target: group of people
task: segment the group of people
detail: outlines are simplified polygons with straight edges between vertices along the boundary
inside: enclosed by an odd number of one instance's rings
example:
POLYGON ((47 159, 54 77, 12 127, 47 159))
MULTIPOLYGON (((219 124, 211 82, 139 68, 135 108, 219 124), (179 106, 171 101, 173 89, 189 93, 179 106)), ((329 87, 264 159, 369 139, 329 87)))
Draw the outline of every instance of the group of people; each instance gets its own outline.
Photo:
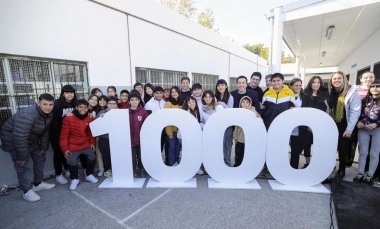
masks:
MULTIPOLYGON (((289 109, 307 107, 318 109, 329 114, 335 122, 339 132, 338 148, 339 160, 338 177, 344 177, 346 165, 353 159, 350 148, 355 142, 355 136, 359 141, 359 174, 353 181, 373 184, 373 177, 378 164, 380 148, 380 119, 379 115, 380 105, 379 99, 380 85, 374 83, 374 73, 367 72, 360 76, 361 86, 355 87, 350 85, 344 73, 340 71, 333 73, 326 89, 320 76, 313 76, 303 90, 301 78, 293 78, 288 86, 284 85, 284 76, 280 73, 265 76, 267 88, 264 92, 259 86, 262 76, 260 72, 254 72, 249 80, 244 76, 239 76, 236 81, 238 90, 229 92, 227 82, 220 78, 216 83, 215 90, 203 90, 201 83, 194 83, 190 88, 190 78, 182 77, 180 87, 176 86, 164 89, 160 86, 136 83, 131 91, 122 90, 118 96, 115 86, 109 86, 105 96, 98 87, 92 90, 88 100, 77 98, 74 86, 63 85, 59 99, 54 100, 53 96, 47 93, 40 95, 38 103, 14 114, 1 128, 0 136, 3 150, 10 153, 19 181, 20 187, 24 192, 23 198, 31 203, 40 199, 36 191, 52 188, 56 185, 43 182, 43 169, 47 150, 50 142, 54 152, 54 165, 57 183, 64 185, 71 179, 70 190, 75 190, 79 184, 78 173, 78 157, 84 170, 85 181, 97 184, 98 180, 94 175, 95 167, 97 168, 97 176, 112 177, 112 166, 108 134, 93 138, 88 124, 97 118, 101 118, 111 109, 129 109, 132 161, 135 177, 146 177, 146 172, 141 161, 140 134, 143 123, 150 114, 161 109, 177 108, 189 112, 198 122, 202 129, 212 115, 223 109, 243 108, 254 112, 256 118, 262 120, 267 130, 278 115, 289 109), (32 185, 28 173, 30 166, 30 157, 33 162, 34 181, 32 185), (368 153, 370 154, 369 169, 365 168, 368 153)), ((230 126, 225 130, 223 144, 223 155, 226 166, 233 167, 240 166, 244 157, 245 139, 243 129, 239 126, 230 126), (232 145, 235 141, 235 159, 231 160, 232 145)), ((290 166, 298 170, 300 155, 303 151, 306 162, 302 168, 306 168, 310 163, 313 140, 311 128, 300 126, 293 130, 290 137, 290 166)), ((181 159, 182 139, 180 131, 176 126, 166 126, 161 135, 161 151, 165 153, 163 159, 166 166, 177 166, 181 159)), ((207 174, 202 165, 197 174, 207 174)))

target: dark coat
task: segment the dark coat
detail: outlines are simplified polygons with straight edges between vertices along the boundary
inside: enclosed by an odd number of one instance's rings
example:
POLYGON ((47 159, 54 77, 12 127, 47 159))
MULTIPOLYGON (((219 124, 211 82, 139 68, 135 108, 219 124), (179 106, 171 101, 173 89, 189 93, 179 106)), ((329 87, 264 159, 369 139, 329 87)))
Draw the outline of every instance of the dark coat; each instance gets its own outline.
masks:
POLYGON ((45 151, 48 150, 49 144, 49 130, 53 115, 52 113, 48 114, 44 114, 39 107, 38 104, 36 104, 19 111, 8 120, 1 128, 0 136, 2 143, 1 147, 4 151, 11 152, 15 153, 17 160, 24 161, 28 159, 30 153, 36 150, 41 150, 45 151))
POLYGON ((140 105, 139 106, 136 110, 129 110, 130 126, 131 143, 131 147, 141 146, 140 145, 140 134, 141 128, 145 120, 148 116, 148 112, 140 105))
POLYGON ((252 106, 255 107, 256 111, 259 111, 260 108, 259 103, 257 92, 253 90, 246 89, 246 93, 242 94, 239 94, 237 90, 232 91, 231 94, 233 96, 234 100, 234 108, 239 108, 240 100, 242 97, 247 96, 251 98, 252 102, 252 106))

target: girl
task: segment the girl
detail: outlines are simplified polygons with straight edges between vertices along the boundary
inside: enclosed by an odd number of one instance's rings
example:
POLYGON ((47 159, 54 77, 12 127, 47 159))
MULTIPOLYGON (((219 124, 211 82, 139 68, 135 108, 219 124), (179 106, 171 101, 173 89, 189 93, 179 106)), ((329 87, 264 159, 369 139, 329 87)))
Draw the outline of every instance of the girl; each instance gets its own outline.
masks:
POLYGON ((165 88, 164 91, 164 95, 163 99, 166 101, 168 101, 168 100, 170 93, 170 89, 169 88, 165 88))
MULTIPOLYGON (((229 93, 228 88, 227 82, 223 79, 219 79, 216 84, 215 95, 217 103, 215 104, 220 105, 222 105, 224 109, 225 108, 233 108, 234 102, 233 96, 229 93)), ((224 161, 227 166, 231 167, 231 153, 233 142, 233 134, 234 128, 235 127, 231 126, 226 129, 224 136, 223 143, 223 147, 224 161)))
MULTIPOLYGON (((301 154, 304 147, 304 142, 299 133, 301 128, 297 127, 292 130, 290 141, 291 151, 291 153, 290 164, 292 168, 297 169, 298 169, 299 161, 299 155, 301 154)), ((296 98, 295 103, 295 108, 299 108, 301 107, 304 94, 302 90, 302 80, 298 78, 293 78, 290 83, 290 87, 294 93, 296 98)))
POLYGON ((375 78, 373 73, 369 71, 366 71, 368 72, 364 72, 360 77, 360 80, 361 84, 357 87, 357 91, 359 95, 362 100, 366 97, 370 86, 374 81, 375 78))
POLYGON ((380 83, 371 85, 368 93, 365 99, 364 105, 362 109, 360 118, 357 124, 358 129, 359 149, 359 175, 354 178, 354 182, 364 182, 370 185, 374 185, 373 176, 375 171, 377 167, 379 159, 380 145, 380 83), (365 176, 364 172, 365 165, 369 147, 370 140, 371 142, 370 151, 370 158, 368 174, 365 176), (371 141, 371 135, 373 140, 371 141))
POLYGON ((95 88, 91 90, 91 95, 95 95, 99 97, 103 95, 102 91, 98 88, 95 88))
POLYGON ((350 85, 344 73, 340 71, 333 73, 329 81, 329 91, 330 97, 329 99, 330 115, 336 123, 339 133, 338 141, 339 165, 338 176, 342 178, 345 176, 346 154, 351 150, 349 149, 350 143, 350 138, 353 130, 357 122, 360 115, 361 105, 361 100, 356 90, 356 88, 350 85))
POLYGON ((109 97, 113 96, 111 97, 116 97, 117 99, 117 92, 116 87, 112 86, 109 86, 107 89, 107 96, 109 97))
MULTIPOLYGON (((167 136, 167 141, 169 146, 168 151, 169 166, 177 165, 178 164, 179 154, 181 150, 181 144, 179 141, 177 136, 178 128, 174 126, 168 126, 165 128, 168 138, 167 136)), ((165 108, 182 108, 183 102, 183 101, 180 94, 180 90, 177 86, 173 86, 170 90, 170 95, 168 100, 165 105, 165 108)))
POLYGON ((152 84, 148 83, 144 86, 144 94, 143 99, 145 105, 153 96, 153 90, 154 86, 152 84))
POLYGON ((223 109, 223 106, 221 105, 217 105, 216 103, 216 99, 214 93, 210 90, 205 90, 202 96, 202 103, 203 105, 201 109, 201 126, 203 130, 204 126, 209 118, 211 117, 211 115, 223 109))
POLYGON ((101 111, 102 110, 107 108, 107 105, 108 97, 104 95, 103 95, 99 97, 98 100, 99 106, 101 111))
MULTIPOLYGON (((302 101, 302 107, 308 107, 317 109, 329 113, 328 109, 326 97, 327 97, 327 89, 323 86, 323 82, 320 76, 313 76, 309 81, 305 90, 305 95, 302 101)), ((312 132, 309 128, 301 127, 300 130, 300 135, 303 136, 304 144, 304 154, 306 162, 303 167, 303 169, 307 167, 310 163, 311 151, 311 146, 313 143, 313 139, 312 132)))
MULTIPOLYGON (((77 100, 74 87, 70 85, 64 85, 61 90, 61 93, 59 99, 56 99, 54 103, 53 114, 53 119, 51 124, 50 137, 50 141, 54 152, 54 156, 53 158, 56 177, 56 181, 60 184, 65 184, 69 181, 63 176, 62 165, 67 172, 68 170, 68 166, 60 147, 59 142, 60 133, 62 128, 62 123, 63 119, 66 115, 66 114, 70 113, 74 110, 75 104, 77 100)), ((69 175, 68 171, 65 175, 69 175)))

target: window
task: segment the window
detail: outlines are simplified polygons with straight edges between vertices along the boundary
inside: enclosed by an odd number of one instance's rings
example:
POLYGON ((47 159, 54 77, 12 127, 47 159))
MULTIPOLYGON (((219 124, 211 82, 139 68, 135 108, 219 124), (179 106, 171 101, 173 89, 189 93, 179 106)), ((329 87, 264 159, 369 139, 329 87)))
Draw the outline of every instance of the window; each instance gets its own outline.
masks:
POLYGON ((161 86, 164 88, 170 88, 173 86, 180 86, 180 81, 182 77, 187 76, 187 73, 185 72, 170 71, 166 70, 152 69, 137 67, 135 68, 136 72, 136 82, 139 82, 143 84, 150 83, 154 85, 155 86, 161 86))
POLYGON ((350 78, 350 74, 347 74, 346 76, 347 80, 348 82, 350 78))
POLYGON ((237 89, 237 82, 236 84, 237 77, 230 77, 229 83, 228 87, 230 92, 231 92, 237 89))
POLYGON ((66 84, 71 84, 77 90, 76 93, 78 98, 87 98, 88 94, 88 83, 86 72, 86 65, 83 63, 76 63, 42 59, 36 58, 28 58, 2 55, 0 59, 0 126, 15 113, 19 110, 32 105, 36 103, 40 94, 45 93, 51 93, 55 98, 59 98, 62 86, 66 84))
POLYGON ((199 83, 202 85, 202 89, 205 90, 210 90, 214 91, 215 89, 218 78, 218 75, 205 74, 197 73, 192 73, 192 78, 193 83, 199 83))
POLYGON ((375 79, 378 83, 380 80, 380 62, 378 62, 374 64, 374 68, 373 72, 375 76, 375 79))
POLYGON ((365 72, 370 71, 370 66, 369 66, 367 67, 366 67, 362 69, 358 70, 357 74, 356 85, 360 85, 360 76, 365 72))

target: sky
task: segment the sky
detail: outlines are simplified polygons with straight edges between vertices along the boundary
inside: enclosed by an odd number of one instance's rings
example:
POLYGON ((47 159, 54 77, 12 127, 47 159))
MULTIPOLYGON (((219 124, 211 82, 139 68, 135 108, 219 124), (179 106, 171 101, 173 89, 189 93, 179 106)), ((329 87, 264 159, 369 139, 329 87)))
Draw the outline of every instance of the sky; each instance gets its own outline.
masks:
POLYGON ((269 45, 270 25, 268 20, 265 15, 269 15, 272 8, 283 5, 296 1, 297 0, 195 0, 195 6, 198 10, 197 13, 201 12, 208 6, 213 12, 215 21, 214 24, 214 29, 218 29, 221 36, 229 38, 239 45, 250 44, 264 43, 265 47, 269 45))

